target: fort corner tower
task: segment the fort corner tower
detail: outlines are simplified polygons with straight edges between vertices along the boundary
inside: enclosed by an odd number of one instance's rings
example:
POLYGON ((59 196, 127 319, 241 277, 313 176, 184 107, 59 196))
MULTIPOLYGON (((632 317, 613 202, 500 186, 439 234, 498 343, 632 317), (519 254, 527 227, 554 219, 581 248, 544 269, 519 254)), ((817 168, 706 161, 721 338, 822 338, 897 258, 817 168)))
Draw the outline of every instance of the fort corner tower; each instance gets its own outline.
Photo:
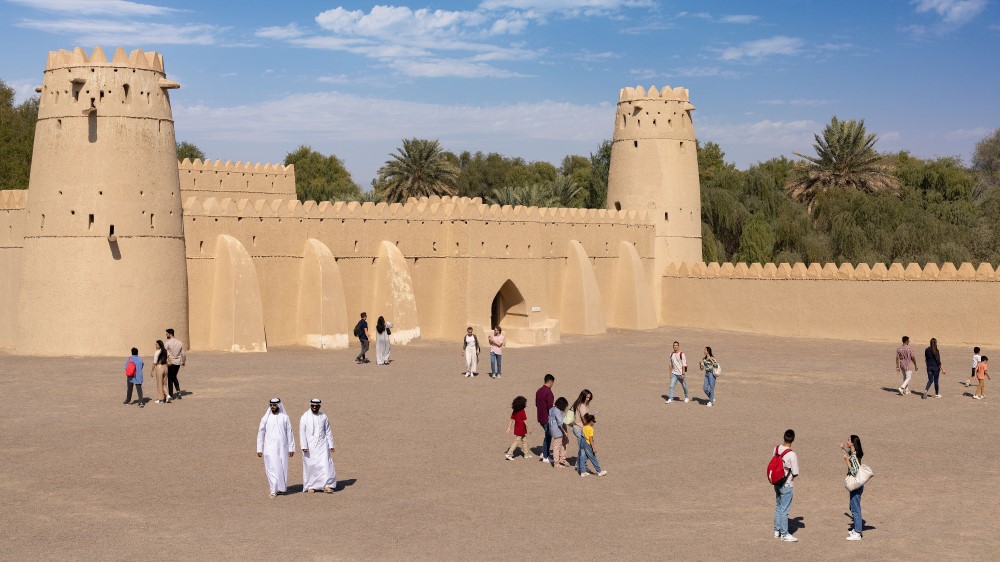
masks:
POLYGON ((154 340, 162 338, 164 327, 174 327, 180 339, 187 340, 189 314, 183 226, 173 123, 168 90, 180 86, 166 79, 160 54, 118 49, 110 60, 98 46, 89 57, 83 50, 49 52, 42 85, 24 229, 23 273, 18 307, 19 327, 16 347, 19 353, 37 355, 126 355, 133 345, 148 354, 154 340))
POLYGON ((660 280, 667 266, 673 262, 701 262, 702 256, 700 192, 695 134, 691 114, 695 107, 690 103, 688 89, 665 86, 660 91, 654 86, 647 92, 642 86, 621 88, 616 114, 608 182, 607 206, 610 210, 645 210, 655 227, 655 271, 647 272, 653 282, 654 298, 658 304, 660 280))

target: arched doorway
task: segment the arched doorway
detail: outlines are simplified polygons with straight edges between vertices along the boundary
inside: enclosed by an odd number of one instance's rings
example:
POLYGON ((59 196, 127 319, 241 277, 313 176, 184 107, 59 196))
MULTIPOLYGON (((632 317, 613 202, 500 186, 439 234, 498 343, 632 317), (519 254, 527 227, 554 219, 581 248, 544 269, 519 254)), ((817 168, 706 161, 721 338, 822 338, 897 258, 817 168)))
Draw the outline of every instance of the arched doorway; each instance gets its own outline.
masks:
POLYGON ((511 280, 507 280, 496 293, 491 306, 491 327, 498 326, 515 328, 520 327, 524 328, 528 327, 528 308, 522 295, 516 286, 511 280))

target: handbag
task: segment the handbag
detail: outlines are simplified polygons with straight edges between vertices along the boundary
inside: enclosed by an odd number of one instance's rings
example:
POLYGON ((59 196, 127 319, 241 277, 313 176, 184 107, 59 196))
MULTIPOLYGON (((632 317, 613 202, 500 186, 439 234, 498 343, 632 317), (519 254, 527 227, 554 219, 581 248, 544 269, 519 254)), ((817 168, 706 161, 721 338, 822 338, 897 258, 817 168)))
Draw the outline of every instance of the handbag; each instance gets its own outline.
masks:
POLYGON ((855 476, 851 476, 849 475, 845 477, 845 487, 850 491, 854 491, 865 485, 870 478, 874 476, 873 470, 868 465, 861 464, 855 476))

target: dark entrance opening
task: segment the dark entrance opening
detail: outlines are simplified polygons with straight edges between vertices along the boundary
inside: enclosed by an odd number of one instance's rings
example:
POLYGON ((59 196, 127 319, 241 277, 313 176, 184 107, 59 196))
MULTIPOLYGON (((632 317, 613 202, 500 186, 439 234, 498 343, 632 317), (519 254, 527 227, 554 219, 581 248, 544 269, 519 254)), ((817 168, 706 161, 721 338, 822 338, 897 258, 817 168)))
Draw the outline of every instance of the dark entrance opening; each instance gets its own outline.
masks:
POLYGON ((499 326, 504 327, 528 327, 528 313, 526 304, 522 295, 512 281, 507 280, 496 294, 491 305, 491 327, 499 326))

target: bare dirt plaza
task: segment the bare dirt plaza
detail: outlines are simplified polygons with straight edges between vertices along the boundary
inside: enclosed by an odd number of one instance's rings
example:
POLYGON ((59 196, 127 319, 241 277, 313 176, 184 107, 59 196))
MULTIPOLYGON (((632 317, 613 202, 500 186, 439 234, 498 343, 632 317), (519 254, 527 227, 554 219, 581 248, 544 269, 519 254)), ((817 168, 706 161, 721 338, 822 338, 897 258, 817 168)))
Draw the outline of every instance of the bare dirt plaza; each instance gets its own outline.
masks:
MULTIPOLYGON (((261 354, 191 352, 179 379, 187 393, 179 402, 159 406, 147 372, 145 409, 124 405, 123 358, 30 358, 0 354, 2 505, 0 521, 4 559, 582 559, 988 559, 1000 545, 1000 471, 998 461, 1000 382, 987 383, 986 400, 974 402, 962 382, 968 375, 971 349, 943 346, 942 400, 898 396, 892 344, 780 338, 664 327, 650 332, 615 331, 603 336, 565 336, 561 345, 506 350, 503 380, 488 379, 488 348, 481 358, 479 378, 463 378, 460 343, 427 342, 394 347, 391 366, 354 365, 357 347, 346 350, 280 349, 261 354), (609 476, 584 478, 528 460, 504 461, 511 400, 519 393, 529 398, 529 441, 537 448, 542 435, 534 420, 533 395, 546 371, 555 374, 554 394, 572 401, 584 386, 594 392, 597 454, 609 476), (291 459, 289 495, 271 499, 254 444, 258 422, 272 396, 283 398, 295 428, 311 397, 322 397, 336 440, 335 463, 343 488, 334 495, 302 494, 300 456, 291 459), (773 492, 763 475, 771 450, 787 427, 795 428, 801 467, 791 511, 797 544, 781 544, 772 538, 773 492), (838 443, 858 433, 875 476, 864 492, 865 538, 861 543, 846 543, 848 500, 838 443), (693 368, 688 377, 693 402, 665 405, 669 343, 679 338, 693 368), (695 366, 704 345, 712 345, 723 368, 714 408, 703 407, 702 379, 695 366)), ((931 335, 910 334, 919 356, 931 335)), ((926 380, 922 360, 912 388, 922 390, 926 380)), ((136 342, 146 359, 153 342, 136 342)))

